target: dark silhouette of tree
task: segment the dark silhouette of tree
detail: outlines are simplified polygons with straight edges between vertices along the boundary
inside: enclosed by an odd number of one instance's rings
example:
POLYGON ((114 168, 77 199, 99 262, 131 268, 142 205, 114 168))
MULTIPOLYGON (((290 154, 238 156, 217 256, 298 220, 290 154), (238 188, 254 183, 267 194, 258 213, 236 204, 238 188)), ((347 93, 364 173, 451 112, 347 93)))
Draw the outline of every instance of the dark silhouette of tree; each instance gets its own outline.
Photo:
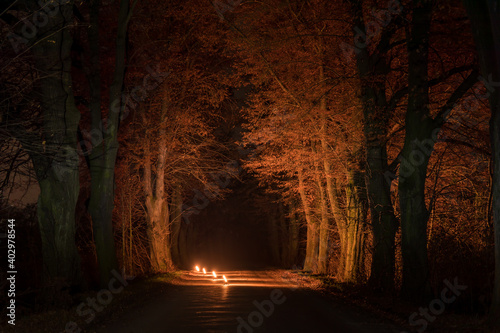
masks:
MULTIPOLYGON (((432 296, 430 287, 428 271, 427 236, 427 222, 429 218, 429 211, 426 203, 425 186, 428 164, 439 132, 448 115, 455 105, 474 84, 477 80, 477 71, 471 71, 465 79, 455 89, 443 105, 439 106, 436 114, 432 116, 430 93, 431 80, 429 72, 429 55, 431 20, 433 5, 433 1, 413 1, 411 31, 407 39, 408 63, 408 104, 405 117, 405 140, 403 148, 399 156, 400 165, 398 183, 398 191, 401 217, 403 268, 403 276, 402 293, 404 297, 417 300, 432 296)), ((449 70, 457 70, 456 67, 449 70)))
MULTIPOLYGON (((62 287, 80 285, 82 281, 79 258, 75 242, 75 208, 79 191, 79 178, 76 129, 81 115, 75 105, 72 90, 71 59, 70 55, 72 43, 70 30, 73 19, 73 2, 46 4, 42 2, 40 7, 37 3, 30 1, 22 4, 18 3, 13 4, 18 15, 43 16, 47 19, 36 26, 9 13, 2 16, 5 21, 13 26, 14 31, 8 35, 12 47, 17 54, 9 65, 15 64, 16 59, 31 51, 33 55, 36 73, 33 78, 35 85, 34 90, 39 91, 41 115, 41 137, 33 131, 36 127, 21 122, 23 109, 28 106, 23 102, 16 107, 8 108, 3 118, 8 124, 9 132, 22 144, 23 148, 30 156, 41 192, 38 200, 37 211, 42 242, 44 274, 45 285, 53 287, 55 292, 62 287)), ((36 110, 32 103, 30 109, 36 110)))

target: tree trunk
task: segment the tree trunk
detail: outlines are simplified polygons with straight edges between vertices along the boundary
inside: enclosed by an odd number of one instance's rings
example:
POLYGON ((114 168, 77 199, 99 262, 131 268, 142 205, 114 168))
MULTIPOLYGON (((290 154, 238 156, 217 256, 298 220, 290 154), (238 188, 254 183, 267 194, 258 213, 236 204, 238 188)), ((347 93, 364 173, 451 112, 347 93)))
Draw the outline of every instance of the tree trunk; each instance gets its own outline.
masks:
POLYGON ((99 166, 95 164, 91 168, 92 181, 91 188, 91 197, 88 210, 92 218, 94 238, 99 267, 100 277, 100 285, 103 287, 107 286, 112 277, 111 272, 118 269, 118 260, 117 262, 114 240, 114 235, 112 223, 112 213, 114 205, 114 160, 117 148, 115 148, 113 153, 108 149, 108 154, 114 155, 113 158, 107 159, 99 166))
MULTIPOLYGON (((371 272, 369 283, 374 290, 385 292, 394 290, 395 266, 395 238, 398 222, 394 214, 390 193, 391 181, 386 179, 385 174, 388 170, 386 141, 387 137, 387 124, 393 110, 387 107, 385 83, 386 77, 390 68, 385 58, 380 58, 380 53, 369 54, 368 48, 361 48, 356 54, 357 69, 361 85, 361 98, 364 118, 363 127, 365 136, 366 156, 366 181, 373 236, 373 251, 371 272)), ((351 1, 354 18, 354 26, 366 34, 363 12, 362 1, 351 1)), ((380 37, 381 53, 390 43, 390 29, 384 29, 380 37)))
POLYGON ((429 216, 425 201, 425 186, 427 167, 435 142, 430 139, 434 128, 434 122, 429 113, 428 70, 429 33, 432 7, 431 0, 414 1, 416 6, 413 10, 411 33, 408 43, 409 68, 408 83, 409 88, 408 101, 405 124, 405 142, 400 157, 399 182, 399 200, 401 215, 402 249, 403 267, 403 280, 401 293, 403 297, 415 301, 423 301, 430 296, 431 291, 428 276, 427 239, 427 223, 429 216))
POLYGON ((400 164, 399 173, 399 197, 401 216, 402 238, 403 272, 402 296, 415 301, 423 301, 432 296, 428 275, 427 240, 427 227, 429 216, 425 201, 425 187, 427 166, 440 130, 446 116, 458 101, 476 81, 476 74, 473 70, 453 92, 434 118, 430 117, 429 104, 428 51, 429 47, 429 33, 433 4, 432 0, 420 0, 415 2, 415 7, 413 11, 412 26, 407 45, 409 62, 408 77, 408 104, 405 122, 405 142, 399 160, 400 164))
POLYGON ((317 269, 318 273, 323 274, 327 272, 328 246, 329 240, 330 224, 328 216, 328 208, 325 193, 324 187, 320 175, 320 171, 318 166, 315 162, 315 172, 316 182, 318 187, 319 197, 320 223, 319 227, 318 244, 318 258, 317 269))
POLYGON ((75 107, 72 85, 70 56, 72 41, 68 26, 73 20, 72 11, 73 1, 59 6, 60 10, 53 16, 49 16, 47 24, 38 32, 45 37, 39 40, 33 47, 37 70, 41 73, 39 81, 42 98, 43 126, 43 152, 32 152, 31 154, 40 187, 40 193, 38 201, 38 218, 42 241, 42 249, 45 284, 61 283, 55 286, 79 285, 82 281, 80 260, 75 243, 75 210, 79 192, 79 160, 77 152, 77 129, 81 112, 75 107))
POLYGON ((299 188, 299 192, 301 199, 304 211, 306 221, 307 229, 306 257, 304 264, 304 271, 316 271, 317 263, 317 255, 316 251, 318 234, 317 225, 313 220, 309 206, 305 190, 305 187, 302 169, 300 167, 298 171, 299 188))
POLYGON ((175 265, 179 267, 182 265, 182 254, 179 250, 179 240, 181 224, 182 206, 182 189, 180 185, 179 185, 174 188, 172 197, 171 210, 171 227, 170 236, 171 250, 172 260, 175 265))
POLYGON ((373 253, 371 271, 369 282, 370 286, 374 289, 383 292, 389 292, 394 290, 395 267, 395 238, 398 225, 397 217, 395 217, 390 194, 390 183, 385 179, 384 174, 388 169, 386 145, 385 141, 386 133, 386 124, 380 120, 378 113, 374 108, 379 109, 372 104, 378 94, 373 88, 365 87, 364 98, 365 119, 366 153, 367 168, 366 177, 368 199, 371 216, 371 221, 373 236, 373 253))
MULTIPOLYGON (((100 275, 100 283, 102 287, 106 287, 112 277, 111 271, 118 269, 114 239, 112 220, 112 214, 114 206, 114 170, 118 148, 118 130, 120 114, 123 113, 124 107, 122 100, 122 91, 124 79, 126 54, 126 37, 128 22, 130 18, 129 0, 122 0, 120 3, 117 32, 115 68, 113 79, 110 89, 110 107, 105 125, 101 118, 101 110, 94 98, 100 97, 100 83, 97 77, 91 77, 92 100, 91 109, 92 129, 93 133, 101 133, 102 140, 93 148, 90 160, 91 186, 91 196, 88 210, 92 218, 100 275)), ((91 46, 91 59, 96 59, 98 52, 98 35, 89 33, 89 42, 91 46)), ((98 11, 98 3, 93 2, 94 11, 92 11, 94 19, 98 11)), ((97 29, 95 21, 90 27, 97 29)), ((98 65, 94 60, 93 66, 94 70, 98 65)))
POLYGON ((150 256, 150 260, 152 271, 156 273, 167 272, 173 268, 170 249, 169 230, 169 221, 168 206, 166 200, 164 199, 149 197, 147 218, 148 228, 148 233, 150 256))
POLYGON ((341 236, 341 245, 342 249, 340 266, 342 270, 340 275, 343 282, 359 282, 361 275, 361 266, 363 262, 363 250, 365 231, 365 222, 367 214, 366 197, 366 189, 364 185, 364 174, 358 170, 351 170, 348 175, 348 183, 346 189, 346 217, 345 232, 341 236))
MULTIPOLYGON (((165 176, 166 146, 166 136, 163 130, 160 130, 156 163, 154 168, 155 172, 154 177, 152 177, 153 169, 151 163, 152 158, 150 153, 149 146, 145 148, 144 174, 143 179, 146 198, 146 204, 151 268, 155 273, 168 271, 173 269, 172 257, 170 247, 170 229, 168 203, 165 192, 165 176)), ((162 109, 166 108, 165 100, 162 109)), ((163 115, 167 115, 164 111, 163 115)))

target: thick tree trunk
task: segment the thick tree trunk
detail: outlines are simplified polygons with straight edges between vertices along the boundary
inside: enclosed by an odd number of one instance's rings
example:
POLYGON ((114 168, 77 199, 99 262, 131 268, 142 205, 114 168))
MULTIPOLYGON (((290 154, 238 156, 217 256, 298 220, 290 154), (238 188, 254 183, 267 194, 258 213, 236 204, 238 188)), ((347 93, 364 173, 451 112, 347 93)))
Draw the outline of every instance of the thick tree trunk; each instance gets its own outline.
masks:
POLYGON ((422 301, 432 296, 428 275, 427 240, 427 226, 429 215, 425 201, 425 187, 427 166, 440 130, 446 116, 456 103, 473 85, 476 81, 476 74, 473 70, 452 93, 435 118, 430 117, 429 104, 428 51, 429 47, 429 33, 433 3, 431 0, 416 0, 413 12, 411 33, 407 43, 409 63, 408 87, 409 93, 405 124, 405 143, 399 159, 400 164, 399 173, 399 197, 401 216, 403 268, 403 276, 402 293, 403 297, 416 301, 422 301))
MULTIPOLYGON (((113 276, 111 272, 118 269, 114 239, 112 220, 112 214, 114 206, 114 170, 118 148, 118 130, 120 114, 125 110, 122 101, 122 91, 124 79, 126 56, 126 36, 130 12, 129 1, 122 0, 120 4, 118 20, 115 67, 112 83, 110 87, 110 102, 107 120, 105 125, 101 118, 101 111, 97 100, 100 96, 100 81, 95 75, 90 77, 92 93, 91 108, 92 129, 94 133, 101 133, 102 139, 97 145, 93 147, 90 159, 91 187, 91 196, 88 210, 92 218, 97 255, 100 274, 100 282, 102 287, 106 287, 113 276)), ((89 41, 91 45, 91 59, 95 71, 97 65, 96 61, 98 53, 98 43, 97 32, 89 33, 89 41)), ((93 2, 91 13, 94 21, 90 28, 96 28, 96 16, 98 12, 98 2, 93 2)))
POLYGON ((431 1, 427 0, 419 1, 415 0, 413 12, 411 34, 408 42, 409 70, 408 81, 409 91, 405 125, 405 143, 400 156, 399 183, 399 199, 401 216, 403 272, 402 296, 415 301, 423 301, 430 296, 431 291, 428 276, 427 239, 427 223, 429 216, 425 201, 425 186, 427 167, 435 142, 430 139, 435 125, 429 113, 428 63, 429 33, 432 8, 431 1))
POLYGON ((118 270, 118 263, 116 255, 112 222, 112 213, 114 205, 114 162, 109 160, 100 167, 94 164, 91 168, 92 181, 91 188, 91 197, 88 210, 92 218, 94 237, 99 268, 100 278, 100 284, 103 288, 108 285, 110 280, 113 276, 111 271, 118 270))
MULTIPOLYGON (((361 85, 361 99, 364 117, 363 127, 365 136, 366 158, 366 181, 373 236, 373 251, 371 272, 369 283, 373 289, 384 292, 394 290, 395 266, 395 237, 398 226, 398 222, 394 214, 390 193, 391 181, 386 179, 384 175, 388 170, 386 142, 387 142, 387 124, 393 110, 388 108, 387 104, 385 84, 386 76, 390 68, 385 58, 380 58, 381 53, 369 54, 368 48, 361 48, 356 54, 357 69, 361 85)), ((366 33, 363 13, 363 6, 362 1, 351 1, 354 19, 354 26, 366 33)), ((389 28, 384 30, 380 38, 380 48, 384 53, 384 47, 388 47, 391 37, 389 28)))
POLYGON ((173 269, 172 258, 171 258, 169 234, 169 216, 167 207, 168 207, 166 200, 152 197, 149 198, 147 218, 150 260, 152 271, 156 273, 167 272, 173 269))
MULTIPOLYGON (((386 142, 387 130, 386 115, 384 116, 383 106, 378 104, 385 99, 385 90, 376 88, 377 84, 368 77, 363 79, 362 97, 364 116, 364 128, 366 144, 366 183, 371 219, 373 238, 373 249, 371 271, 369 285, 375 290, 383 292, 390 292, 394 291, 395 265, 395 238, 398 226, 398 221, 394 214, 390 191, 391 184, 384 175, 388 168, 386 142)), ((384 83, 379 81, 378 86, 383 87, 384 83)))
POLYGON ((395 238, 398 225, 397 217, 395 217, 390 194, 390 183, 385 179, 384 174, 388 169, 385 139, 386 132, 385 124, 381 124, 377 117, 371 108, 371 101, 365 101, 365 134, 367 138, 367 167, 366 178, 368 199, 371 216, 371 220, 373 236, 373 253, 369 285, 374 289, 383 292, 389 292, 394 290, 395 266, 395 238))
MULTIPOLYGON (((165 192, 165 176, 166 146, 166 136, 163 130, 160 130, 159 139, 157 146, 157 159, 154 167, 155 173, 153 178, 152 175, 153 169, 151 163, 151 158, 149 147, 145 148, 144 174, 143 179, 146 198, 146 204, 151 268, 155 273, 170 271, 173 267, 170 245, 170 229, 168 203, 165 192)), ((166 105, 165 102, 163 106, 165 112, 166 105)))
POLYGON ((31 153, 41 191, 38 201, 38 218, 42 241, 44 276, 45 284, 61 283, 55 287, 80 284, 82 282, 79 256, 75 243, 75 209, 79 191, 79 160, 76 148, 77 144, 77 129, 81 113, 75 106, 72 89, 71 64, 70 54, 72 41, 68 25, 72 24, 72 11, 73 1, 60 6, 54 16, 49 16, 47 24, 38 32, 44 36, 33 47, 37 70, 41 73, 39 82, 42 98, 43 126, 43 152, 35 152, 31 153))

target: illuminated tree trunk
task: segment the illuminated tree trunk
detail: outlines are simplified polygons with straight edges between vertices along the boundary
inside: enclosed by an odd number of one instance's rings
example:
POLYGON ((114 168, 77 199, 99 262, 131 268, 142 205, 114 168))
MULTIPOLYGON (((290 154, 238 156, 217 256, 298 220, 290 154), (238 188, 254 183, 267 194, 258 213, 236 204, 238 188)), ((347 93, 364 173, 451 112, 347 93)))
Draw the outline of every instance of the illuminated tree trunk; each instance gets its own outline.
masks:
POLYGON ((306 221, 307 231, 306 256, 304 266, 304 271, 311 271, 315 272, 317 267, 317 254, 318 236, 318 232, 317 223, 314 222, 309 205, 306 194, 304 181, 302 169, 300 168, 298 169, 299 191, 304 211, 306 221))
MULTIPOLYGON (((178 229, 177 225, 180 224, 180 220, 172 227, 170 221, 169 204, 165 188, 165 172, 167 153, 167 135, 165 127, 168 120, 170 101, 167 91, 165 87, 157 127, 146 130, 146 138, 148 134, 157 136, 157 141, 153 144, 146 142, 144 150, 145 154, 143 180, 146 199, 146 208, 147 214, 149 246, 151 267, 154 272, 164 272, 172 270, 174 266, 172 259, 171 244, 172 236, 170 232, 172 228, 178 229)), ((180 188, 176 188, 172 196, 172 200, 176 202, 176 210, 179 211, 180 192, 180 188)), ((148 115, 143 112, 144 123, 148 123, 147 119, 148 115)))
POLYGON ((171 228, 170 235, 171 249, 172 261, 176 266, 180 266, 182 263, 182 255, 179 250, 179 240, 181 224, 182 212, 182 189, 180 185, 175 187, 173 193, 172 197, 171 210, 171 228))
POLYGON ((150 260, 152 271, 156 273, 170 271, 173 267, 170 250, 169 230, 168 207, 166 200, 151 197, 147 197, 148 212, 147 217, 149 246, 150 260))
POLYGON ((81 112, 75 107, 72 85, 70 56, 72 41, 68 25, 73 21, 72 9, 73 1, 60 6, 58 11, 48 18, 48 23, 38 32, 45 37, 34 44, 33 49, 36 61, 36 67, 40 74, 39 84, 41 89, 43 120, 43 151, 38 147, 30 153, 32 158, 40 188, 37 211, 42 243, 44 281, 46 285, 57 283, 56 288, 71 285, 78 285, 82 282, 80 260, 75 243, 75 208, 79 193, 79 159, 77 153, 77 129, 81 112))
POLYGON ((489 84, 486 86, 491 110, 490 127, 490 135, 493 165, 492 200, 492 210, 495 239, 495 276, 494 289, 492 299, 491 310, 489 315, 490 321, 496 328, 500 328, 500 89, 500 39, 500 18, 499 5, 498 1, 492 0, 463 0, 465 5, 470 19, 474 37, 478 51, 482 77, 489 84))
POLYGON ((151 157, 148 146, 146 149, 146 153, 144 165, 144 187, 146 195, 146 202, 149 248, 151 268, 155 272, 165 272, 171 270, 173 266, 170 247, 169 228, 170 228, 169 217, 168 202, 166 198, 164 180, 165 171, 164 171, 166 155, 166 139, 164 133, 161 133, 158 145, 158 154, 154 169, 155 173, 153 182, 152 172, 151 157))
POLYGON ((325 190, 320 175, 320 171, 318 166, 315 162, 315 176, 319 194, 319 202, 318 202, 320 214, 320 219, 318 239, 318 253, 317 272, 324 275, 327 271, 328 248, 330 225, 329 219, 327 215, 328 208, 325 194, 325 190))
MULTIPOLYGON (((328 160, 328 146, 326 138, 327 129, 326 114, 327 110, 326 105, 326 99, 322 98, 320 105, 322 110, 321 145, 323 160, 323 167, 326 179, 326 194, 336 225, 340 240, 341 247, 340 254, 340 260, 337 271, 337 277, 340 281, 347 282, 354 282, 358 280, 359 272, 359 268, 363 261, 364 230, 366 215, 366 189, 362 173, 353 170, 359 166, 352 165, 352 169, 349 173, 349 183, 346 188, 347 204, 345 212, 339 203, 340 198, 333 177, 330 164, 328 160)), ((320 257, 322 251, 320 247, 320 257)), ((330 227, 330 223, 328 223, 328 228, 330 227)))
MULTIPOLYGON (((320 212, 321 216, 319 240, 319 253, 318 255, 319 265, 318 269, 320 273, 327 274, 328 264, 329 241, 331 222, 328 216, 328 209, 327 190, 323 184, 322 174, 323 174, 327 177, 326 187, 329 187, 330 167, 327 155, 327 143, 326 139, 327 125, 327 121, 326 119, 328 111, 326 97, 325 95, 320 99, 321 139, 319 143, 323 163, 324 173, 319 172, 320 166, 315 161, 316 173, 316 179, 320 195, 320 212)), ((323 85, 325 81, 324 72, 324 66, 321 64, 319 74, 319 82, 323 85)), ((321 59, 323 56, 323 52, 319 51, 321 59)))
POLYGON ((344 232, 341 236, 341 246, 342 248, 340 265, 341 269, 341 280, 345 282, 358 282, 361 275, 360 267, 363 262, 363 249, 365 233, 365 221, 367 216, 366 195, 366 189, 364 185, 364 174, 357 170, 350 170, 348 176, 348 183, 346 187, 346 219, 344 228, 344 232))

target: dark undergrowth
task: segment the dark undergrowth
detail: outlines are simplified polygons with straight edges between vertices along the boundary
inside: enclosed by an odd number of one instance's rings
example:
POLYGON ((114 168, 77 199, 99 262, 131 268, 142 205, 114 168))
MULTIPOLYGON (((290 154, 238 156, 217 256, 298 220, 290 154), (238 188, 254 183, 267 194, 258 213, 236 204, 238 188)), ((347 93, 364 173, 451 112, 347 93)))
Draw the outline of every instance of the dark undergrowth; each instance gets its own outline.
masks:
POLYGON ((107 322, 120 317, 124 312, 147 303, 165 292, 170 285, 169 282, 179 274, 176 272, 145 277, 138 277, 131 280, 127 280, 123 288, 116 284, 116 289, 121 289, 115 293, 108 293, 102 290, 93 290, 71 295, 72 305, 58 308, 57 304, 46 310, 34 311, 25 310, 17 316, 15 326, 9 325, 2 319, 7 317, 3 314, 0 326, 0 332, 17 332, 22 333, 29 332, 52 333, 86 333, 95 332, 95 328, 103 325, 107 322), (100 296, 105 302, 95 304, 93 302, 100 296), (106 299, 106 295, 113 295, 106 299))
MULTIPOLYGON (((391 295, 376 293, 368 287, 345 283, 340 283, 332 277, 321 275, 309 275, 312 277, 321 280, 323 289, 325 293, 348 304, 370 312, 399 326, 406 328, 406 332, 474 333, 486 332, 491 333, 498 333, 499 331, 488 326, 487 321, 487 316, 482 308, 476 308, 472 310, 462 303, 468 302, 465 296, 462 301, 458 297, 456 303, 449 306, 442 311, 431 312, 426 310, 433 304, 440 311, 438 301, 431 300, 428 304, 420 305, 401 300, 396 293, 391 295), (466 308, 470 309, 467 311, 463 310, 466 308)), ((439 294, 435 299, 439 301, 439 294)))

